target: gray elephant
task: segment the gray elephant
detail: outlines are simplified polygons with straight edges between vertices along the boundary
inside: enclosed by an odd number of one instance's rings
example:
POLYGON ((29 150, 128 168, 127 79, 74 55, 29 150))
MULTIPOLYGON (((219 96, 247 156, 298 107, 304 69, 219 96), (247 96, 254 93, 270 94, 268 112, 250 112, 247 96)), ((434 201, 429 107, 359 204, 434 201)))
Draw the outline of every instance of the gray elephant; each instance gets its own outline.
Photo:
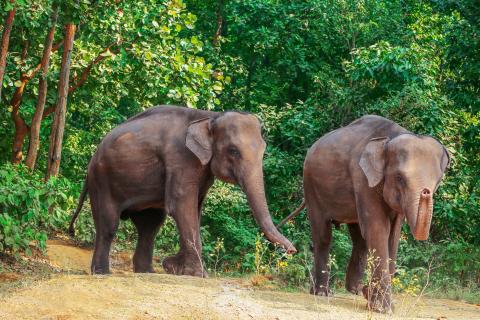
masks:
POLYGON ((329 295, 329 275, 327 266, 332 232, 332 224, 347 223, 353 246, 346 277, 346 287, 348 291, 355 293, 363 292, 368 301, 369 308, 379 311, 389 312, 391 308, 391 276, 395 271, 395 263, 402 224, 406 220, 415 239, 424 240, 428 239, 433 210, 433 195, 439 184, 450 161, 449 154, 443 145, 432 137, 414 134, 395 123, 382 117, 369 115, 361 118, 342 128, 332 131, 321 138, 309 149, 305 160, 303 177, 305 202, 284 221, 297 214, 306 205, 311 227, 314 258, 314 282, 311 289, 312 294, 329 295), (362 282, 369 251, 373 256, 373 271, 370 286, 364 286, 362 282))
POLYGON ((87 176, 77 209, 70 224, 70 234, 74 232, 74 224, 87 193, 89 194, 96 231, 95 245, 91 268, 92 273, 108 273, 110 247, 118 226, 120 218, 132 220, 138 232, 138 241, 133 260, 134 272, 153 272, 152 261, 154 239, 167 214, 175 220, 180 238, 180 251, 174 256, 164 259, 163 266, 168 273, 199 276, 205 276, 201 261, 202 247, 200 236, 200 216, 202 203, 215 177, 227 182, 239 184, 245 193, 256 221, 269 241, 282 245, 290 254, 296 251, 290 241, 277 231, 269 214, 264 189, 262 161, 266 144, 262 138, 260 122, 254 115, 240 112, 214 112, 171 106, 160 106, 148 110, 128 120, 111 131, 103 140, 89 163, 87 176))

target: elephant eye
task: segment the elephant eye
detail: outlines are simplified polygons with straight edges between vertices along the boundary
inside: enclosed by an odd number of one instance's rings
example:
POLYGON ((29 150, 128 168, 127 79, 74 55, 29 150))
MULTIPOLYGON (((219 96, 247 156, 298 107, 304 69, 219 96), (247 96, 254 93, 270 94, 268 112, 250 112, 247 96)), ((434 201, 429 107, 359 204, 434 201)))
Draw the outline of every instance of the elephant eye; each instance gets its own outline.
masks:
POLYGON ((240 153, 238 149, 235 147, 232 146, 228 148, 228 152, 230 156, 238 158, 240 157, 240 153))
POLYGON ((396 177, 396 181, 401 184, 405 184, 405 180, 401 174, 397 174, 396 177))

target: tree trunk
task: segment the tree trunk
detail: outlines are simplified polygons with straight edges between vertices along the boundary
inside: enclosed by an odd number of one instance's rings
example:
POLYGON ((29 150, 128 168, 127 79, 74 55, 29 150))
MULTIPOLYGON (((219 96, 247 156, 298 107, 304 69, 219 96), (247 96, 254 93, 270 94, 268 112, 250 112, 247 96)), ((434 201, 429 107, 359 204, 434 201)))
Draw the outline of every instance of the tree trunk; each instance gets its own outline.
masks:
MULTIPOLYGON (((12 163, 17 164, 22 160, 23 153, 23 147, 24 141, 30 129, 22 117, 20 113, 20 108, 24 91, 27 84, 35 75, 41 68, 43 64, 38 64, 35 68, 26 73, 23 73, 20 77, 20 85, 16 88, 11 100, 10 101, 10 106, 12 107, 11 116, 15 126, 14 138, 12 152, 12 163)), ((57 51, 63 41, 53 46, 52 51, 57 51)))
POLYGON ((68 23, 65 27, 65 34, 61 68, 58 86, 58 94, 57 103, 51 130, 48 163, 46 178, 47 179, 58 174, 60 164, 62 144, 65 124, 65 120, 66 106, 68 94, 71 57, 76 26, 72 23, 68 23))
POLYGON ((217 46, 219 43, 220 38, 221 36, 223 24, 223 0, 218 0, 217 5, 217 13, 216 11, 217 19, 217 28, 213 38, 213 46, 217 46))
POLYGON ((47 74, 49 67, 54 37, 58 15, 58 7, 54 6, 51 18, 51 26, 46 38, 41 62, 41 66, 42 73, 39 80, 39 85, 38 98, 34 115, 32 120, 30 134, 30 141, 29 148, 26 160, 26 164, 30 169, 34 168, 37 156, 40 141, 39 137, 40 133, 40 128, 44 110, 47 92, 47 74))
MULTIPOLYGON (((20 81, 20 85, 16 87, 13 95, 10 101, 10 107, 12 108, 11 115, 12 120, 14 123, 15 132, 14 130, 14 138, 12 148, 12 156, 11 161, 13 164, 17 164, 21 162, 23 155, 23 146, 25 139, 29 132, 29 128, 20 113, 20 106, 22 102, 23 93, 24 93, 26 85, 33 75, 33 69, 32 73, 22 73, 19 80, 20 81)), ((23 42, 24 46, 22 52, 22 57, 21 64, 23 64, 26 57, 26 49, 28 46, 28 42, 23 42)))
POLYGON ((11 117, 14 124, 15 129, 12 150, 12 158, 11 160, 13 164, 17 164, 21 162, 23 155, 23 146, 25 138, 29 132, 29 128, 20 114, 20 107, 25 86, 27 82, 27 75, 23 74, 20 79, 21 84, 16 89, 12 98, 10 102, 12 108, 11 117))
MULTIPOLYGON (((6 65, 6 60, 8 51, 10 36, 16 10, 16 6, 13 9, 9 11, 4 23, 4 27, 2 37, 0 48, 0 98, 3 86, 3 81, 6 65)), ((10 3, 14 4, 14 0, 10 0, 10 3)))

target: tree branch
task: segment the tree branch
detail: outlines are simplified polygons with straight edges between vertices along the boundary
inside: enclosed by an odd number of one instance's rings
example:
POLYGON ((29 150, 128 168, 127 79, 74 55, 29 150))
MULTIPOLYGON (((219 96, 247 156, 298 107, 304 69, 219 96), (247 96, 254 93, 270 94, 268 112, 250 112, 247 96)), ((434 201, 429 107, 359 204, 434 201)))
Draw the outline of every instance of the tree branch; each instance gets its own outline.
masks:
MULTIPOLYGON (((118 53, 121 45, 125 42, 121 41, 119 42, 113 43, 108 46, 99 52, 95 58, 89 63, 81 73, 80 77, 75 76, 72 80, 76 82, 69 86, 69 94, 73 93, 77 89, 84 84, 87 80, 94 66, 98 64, 110 56, 104 54, 108 51, 114 53, 118 53)), ((129 46, 133 45, 137 41, 140 36, 136 36, 129 44, 129 46)))
POLYGON ((76 82, 70 86, 68 90, 69 94, 70 94, 85 83, 93 67, 103 61, 107 56, 103 54, 105 53, 114 45, 111 45, 101 51, 88 65, 82 72, 80 76, 81 77, 74 77, 74 79, 72 79, 76 82))

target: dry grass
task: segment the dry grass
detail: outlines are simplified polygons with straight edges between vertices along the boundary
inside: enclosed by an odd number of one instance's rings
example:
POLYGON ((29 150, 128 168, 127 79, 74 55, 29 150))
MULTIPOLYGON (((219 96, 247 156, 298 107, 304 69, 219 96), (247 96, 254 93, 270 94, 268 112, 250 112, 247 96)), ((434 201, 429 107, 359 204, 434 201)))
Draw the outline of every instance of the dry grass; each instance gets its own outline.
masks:
MULTIPOLYGON (((339 294, 328 299, 315 297, 306 293, 291 293, 268 290, 269 278, 256 276, 242 279, 208 279, 160 274, 146 274, 140 275, 131 273, 129 255, 116 255, 113 260, 114 274, 109 276, 95 276, 74 274, 86 269, 90 263, 90 251, 58 243, 53 243, 48 247, 53 264, 72 271, 34 282, 26 282, 8 290, 0 300, 0 319, 195 319, 332 319, 365 320, 368 315, 363 297, 339 294)), ((422 298, 410 312, 400 305, 393 316, 373 313, 369 315, 374 319, 480 319, 480 308, 455 301, 422 298)), ((406 298, 406 306, 417 301, 413 298, 406 298)))

